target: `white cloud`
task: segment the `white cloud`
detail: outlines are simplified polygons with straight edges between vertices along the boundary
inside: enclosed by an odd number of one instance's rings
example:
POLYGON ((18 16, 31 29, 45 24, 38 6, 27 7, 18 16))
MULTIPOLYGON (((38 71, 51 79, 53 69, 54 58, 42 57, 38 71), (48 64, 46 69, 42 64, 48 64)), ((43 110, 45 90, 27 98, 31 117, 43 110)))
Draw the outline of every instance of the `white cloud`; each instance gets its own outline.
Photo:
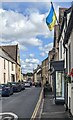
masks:
POLYGON ((39 64, 39 60, 34 58, 30 58, 29 60, 28 58, 24 61, 27 63, 38 64, 39 64))
POLYGON ((45 52, 41 52, 43 53, 40 53, 40 56, 44 57, 46 55, 45 52))
MULTIPOLYGON (((25 16, 22 14, 11 10, 7 11, 7 10, 0 9, 0 22, 1 20, 0 25, 0 41, 4 43, 2 44, 17 44, 18 42, 20 49, 26 50, 30 47, 28 46, 36 46, 34 47, 38 46, 40 51, 41 51, 41 56, 45 56, 49 51, 52 47, 52 43, 49 44, 44 46, 42 41, 41 39, 37 39, 36 36, 41 35, 42 35, 49 38, 49 37, 53 37, 53 31, 51 32, 49 31, 47 26, 45 22, 45 19, 47 15, 50 12, 48 11, 48 12, 44 14, 38 13, 40 12, 36 9, 33 10, 33 7, 31 10, 29 9, 27 10, 31 12, 28 14, 30 15, 25 16)), ((30 54, 28 57, 27 59, 27 55, 25 60, 21 60, 22 67, 23 67, 25 72, 28 71, 32 71, 33 69, 34 68, 38 66, 36 65, 40 63, 40 60, 39 60, 35 58, 34 59, 34 54, 30 54)), ((50 10, 49 7, 50 5, 48 0, 47 2, 43 3, 43 7, 45 8, 46 6, 49 11, 50 10)), ((57 12, 58 14, 58 7, 56 7, 57 12)), ((41 5, 38 6, 41 7, 41 5)))
MULTIPOLYGON (((43 36, 50 38, 48 37, 53 37, 53 31, 51 32, 49 31, 45 21, 47 15, 48 15, 50 8, 51 4, 50 6, 49 1, 47 2, 42 3, 43 7, 46 7, 48 10, 48 12, 44 14, 39 13, 38 9, 37 9, 38 7, 34 8, 34 11, 33 8, 30 10, 29 7, 27 11, 30 11, 29 15, 25 16, 23 14, 10 10, 9 11, 5 10, 4 10, 0 8, 0 21, 1 19, 0 26, 0 41, 7 42, 5 43, 9 42, 8 43, 12 41, 14 42, 17 41, 20 45, 21 46, 22 46, 21 48, 23 49, 23 45, 26 49, 26 45, 39 46, 41 46, 42 42, 42 40, 37 39, 36 36, 39 35, 45 35, 43 36)), ((58 17, 58 9, 60 7, 56 5, 56 3, 54 3, 54 6, 58 17)), ((42 6, 38 6, 40 7, 42 6)))
POLYGON ((27 73, 29 70, 29 72, 33 72, 33 68, 36 68, 37 66, 40 62, 38 59, 34 58, 29 58, 31 59, 26 58, 25 60, 21 60, 22 67, 23 71, 27 73))
POLYGON ((30 53, 32 54, 29 54, 29 57, 32 58, 34 57, 34 54, 30 53))
POLYGON ((48 54, 48 52, 52 49, 53 45, 53 43, 50 43, 44 46, 39 47, 39 50, 42 51, 40 55, 43 57, 47 54, 48 54))
POLYGON ((35 38, 31 38, 27 39, 28 38, 24 39, 26 38, 22 39, 21 41, 17 40, 19 41, 21 45, 25 45, 26 47, 26 45, 37 46, 41 46, 42 45, 42 41, 39 39, 35 38))
POLYGON ((27 44, 35 46, 40 46, 38 45, 42 44, 42 41, 38 39, 36 39, 37 34, 38 35, 46 35, 44 36, 49 35, 50 37, 50 32, 48 32, 48 27, 46 25, 44 20, 43 19, 45 18, 45 14, 41 14, 38 12, 34 13, 34 12, 29 15, 29 17, 23 15, 23 14, 12 11, 8 11, 1 9, 0 10, 0 20, 1 18, 0 27, 0 37, 4 38, 3 39, 4 41, 4 39, 9 42, 9 40, 16 41, 16 39, 19 43, 20 41, 20 45, 23 41, 24 44, 27 44))

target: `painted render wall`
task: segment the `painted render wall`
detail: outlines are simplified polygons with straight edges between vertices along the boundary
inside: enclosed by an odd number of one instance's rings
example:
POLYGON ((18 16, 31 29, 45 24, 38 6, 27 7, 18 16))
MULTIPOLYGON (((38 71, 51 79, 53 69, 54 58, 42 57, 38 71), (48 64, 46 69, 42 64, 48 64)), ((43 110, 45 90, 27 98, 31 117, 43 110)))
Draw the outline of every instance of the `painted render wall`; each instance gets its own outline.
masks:
POLYGON ((8 83, 6 82, 11 81, 11 75, 12 73, 15 77, 15 82, 16 80, 16 74, 15 63, 12 58, 7 55, 9 54, 6 54, 0 47, 0 83, 4 83, 4 72, 6 74, 5 77, 6 75, 5 79, 5 83, 8 83), (13 66, 13 72, 12 69, 12 63, 14 63, 13 66), (4 59, 5 61, 5 70, 4 67, 4 59))
MULTIPOLYGON (((73 32, 72 30, 71 39, 71 68, 73 68, 73 32)), ((71 112, 73 116, 73 82, 71 84, 71 112)), ((71 79, 73 80, 73 78, 71 79)))
MULTIPOLYGON (((68 83, 68 108, 71 109, 71 85, 72 84, 68 83)), ((70 60, 69 55, 69 46, 71 43, 71 35, 68 41, 68 47, 67 45, 68 49, 68 75, 69 73, 69 58, 70 60)), ((71 52, 71 54, 72 54, 72 53, 71 52)), ((72 57, 72 56, 71 55, 71 57, 72 57)), ((71 59, 71 61, 72 61, 72 60, 71 59)))
POLYGON ((6 59, 6 68, 5 70, 4 67, 4 59, 0 57, 0 83, 4 83, 4 72, 6 75, 6 83, 8 80, 8 67, 7 66, 8 66, 7 62, 8 63, 6 59))
POLYGON ((0 57, 0 83, 4 83, 4 72, 6 74, 6 80, 5 80, 5 83, 9 82, 10 81, 11 82, 11 74, 15 75, 15 81, 16 81, 16 74, 15 74, 16 72, 15 72, 15 64, 13 64, 13 68, 14 68, 14 70, 13 71, 11 70, 12 68, 11 65, 13 63, 9 62, 9 61, 5 60, 5 69, 4 69, 4 59, 0 57), (8 64, 9 64, 9 65, 8 64), (8 67, 9 66, 9 67, 8 67))
MULTIPOLYGON (((72 83, 68 83, 68 109, 72 110, 71 111, 72 116, 73 114, 73 81, 72 83)), ((70 43, 71 45, 71 68, 73 68, 73 30, 68 41, 68 47, 69 45, 70 43)), ((68 50, 68 74, 69 72, 69 48, 68 50)), ((73 78, 70 79, 73 80, 73 78)))

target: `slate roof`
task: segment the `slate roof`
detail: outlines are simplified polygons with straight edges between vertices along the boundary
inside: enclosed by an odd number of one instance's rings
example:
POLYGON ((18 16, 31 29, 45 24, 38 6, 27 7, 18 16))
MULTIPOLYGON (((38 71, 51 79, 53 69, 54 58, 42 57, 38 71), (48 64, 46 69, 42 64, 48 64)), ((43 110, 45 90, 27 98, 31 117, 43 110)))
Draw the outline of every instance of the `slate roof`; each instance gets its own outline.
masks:
POLYGON ((0 46, 0 57, 1 57, 11 62, 16 63, 10 55, 0 46))
POLYGON ((17 63, 17 49, 18 45, 8 45, 6 46, 2 46, 2 48, 14 59, 17 63))
POLYGON ((18 50, 18 44, 16 45, 11 45, 1 46, 6 53, 19 65, 20 67, 20 62, 19 64, 17 60, 17 56, 18 52, 17 54, 18 50))

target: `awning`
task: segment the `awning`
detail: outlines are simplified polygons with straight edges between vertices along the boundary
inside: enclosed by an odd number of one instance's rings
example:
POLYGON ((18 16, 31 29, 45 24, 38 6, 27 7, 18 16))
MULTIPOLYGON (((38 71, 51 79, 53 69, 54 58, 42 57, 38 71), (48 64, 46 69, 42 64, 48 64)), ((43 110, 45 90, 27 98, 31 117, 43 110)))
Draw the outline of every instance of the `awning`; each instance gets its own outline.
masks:
POLYGON ((64 61, 52 61, 51 63, 51 67, 53 70, 54 71, 64 71, 64 61))

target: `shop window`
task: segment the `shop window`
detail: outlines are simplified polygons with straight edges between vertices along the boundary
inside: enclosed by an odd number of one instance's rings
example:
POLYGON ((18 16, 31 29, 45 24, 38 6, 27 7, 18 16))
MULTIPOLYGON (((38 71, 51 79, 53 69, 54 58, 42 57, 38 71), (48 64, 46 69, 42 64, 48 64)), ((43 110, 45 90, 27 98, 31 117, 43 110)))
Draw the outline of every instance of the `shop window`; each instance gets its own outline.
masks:
POLYGON ((57 71, 56 74, 56 97, 59 97, 64 98, 64 75, 62 71, 57 71))

